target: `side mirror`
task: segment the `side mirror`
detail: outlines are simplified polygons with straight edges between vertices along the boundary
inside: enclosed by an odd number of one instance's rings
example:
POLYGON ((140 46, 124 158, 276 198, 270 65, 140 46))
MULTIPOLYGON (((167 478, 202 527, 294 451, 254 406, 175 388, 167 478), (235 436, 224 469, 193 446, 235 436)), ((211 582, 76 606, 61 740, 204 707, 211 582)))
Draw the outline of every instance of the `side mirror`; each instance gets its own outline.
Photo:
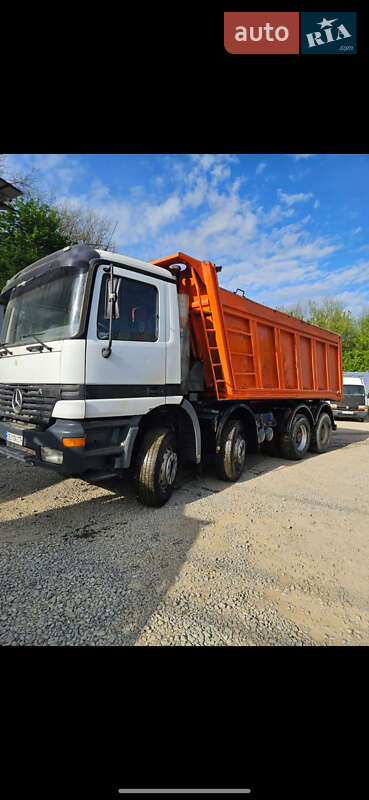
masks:
POLYGON ((119 309, 117 297, 118 297, 118 290, 120 279, 116 276, 114 276, 113 269, 113 264, 110 264, 110 268, 108 268, 109 273, 109 279, 107 283, 105 317, 109 319, 109 340, 108 347, 102 348, 102 356, 105 358, 109 358, 112 350, 112 322, 113 318, 119 318, 119 309))
POLYGON ((109 277, 106 286, 104 315, 105 319, 110 319, 111 313, 113 319, 118 319, 120 315, 119 312, 119 304, 118 297, 120 281, 119 277, 113 275, 113 278, 109 277))

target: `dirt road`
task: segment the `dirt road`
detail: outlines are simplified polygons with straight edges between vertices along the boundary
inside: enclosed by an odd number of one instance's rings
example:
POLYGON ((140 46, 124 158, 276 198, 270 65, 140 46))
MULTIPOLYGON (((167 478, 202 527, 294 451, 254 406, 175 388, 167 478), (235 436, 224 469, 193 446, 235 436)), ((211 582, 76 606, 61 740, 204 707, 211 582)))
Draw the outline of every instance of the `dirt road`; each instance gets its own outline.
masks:
POLYGON ((369 645, 369 532, 369 423, 339 422, 329 451, 322 455, 310 455, 300 463, 250 454, 247 469, 238 484, 223 484, 208 471, 201 476, 182 476, 179 488, 165 508, 154 510, 138 505, 131 484, 114 481, 96 486, 74 479, 57 477, 52 473, 0 458, 0 558, 1 580, 0 643, 4 645, 359 645, 369 645))

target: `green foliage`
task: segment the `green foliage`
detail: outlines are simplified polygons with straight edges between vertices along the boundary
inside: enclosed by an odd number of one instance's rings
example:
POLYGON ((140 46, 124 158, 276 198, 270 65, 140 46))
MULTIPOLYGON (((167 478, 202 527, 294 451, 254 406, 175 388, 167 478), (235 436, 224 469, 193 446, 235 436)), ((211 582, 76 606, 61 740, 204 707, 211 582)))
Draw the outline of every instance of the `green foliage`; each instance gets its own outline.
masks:
MULTIPOLYGON (((343 354, 347 354, 354 348, 357 334, 357 323, 352 317, 350 312, 344 310, 344 305, 332 299, 326 299, 319 305, 314 301, 309 301, 309 310, 308 321, 318 326, 332 331, 339 334, 342 340, 342 348, 343 354)), ((350 368, 344 367, 345 370, 350 368)))
POLYGON ((286 309, 283 307, 278 307, 277 310, 284 312, 282 313, 287 313, 288 315, 301 320, 302 322, 306 319, 305 317, 303 308, 301 304, 297 303, 296 305, 288 309, 286 309))
POLYGON ((33 198, 26 200, 22 197, 13 201, 10 211, 0 211, 0 291, 4 286, 7 280, 26 266, 74 242, 58 231, 60 220, 57 211, 44 202, 33 198))
POLYGON ((350 364, 354 364, 354 366, 345 366, 344 371, 365 371, 369 370, 369 310, 361 314, 357 322, 356 335, 354 346, 348 356, 350 357, 349 362, 350 364))
POLYGON ((308 301, 308 312, 304 313, 300 304, 287 311, 283 308, 289 315, 339 334, 342 340, 342 363, 343 371, 353 372, 369 370, 369 311, 363 312, 358 319, 354 319, 349 311, 345 310, 343 304, 331 298, 327 298, 320 303, 313 301, 308 301))

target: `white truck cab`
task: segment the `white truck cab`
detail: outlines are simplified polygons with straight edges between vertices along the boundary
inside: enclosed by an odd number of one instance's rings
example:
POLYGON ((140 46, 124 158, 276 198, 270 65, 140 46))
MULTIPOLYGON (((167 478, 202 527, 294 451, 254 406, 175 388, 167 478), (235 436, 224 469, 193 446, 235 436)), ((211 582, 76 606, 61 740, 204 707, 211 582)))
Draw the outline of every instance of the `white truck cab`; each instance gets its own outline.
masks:
POLYGON ((97 478, 130 466, 136 436, 143 416, 147 419, 151 412, 164 412, 168 406, 180 408, 181 426, 186 434, 188 455, 196 464, 200 459, 200 438, 198 421, 190 403, 184 399, 181 387, 181 352, 178 301, 176 280, 168 270, 136 259, 81 245, 68 247, 34 263, 10 279, 1 293, 7 304, 2 327, 0 350, 0 453, 29 463, 47 466, 65 474, 86 474, 97 478), (113 310, 110 315, 110 304, 114 295, 113 310))
POLYGON ((343 384, 344 396, 342 401, 332 402, 330 403, 333 413, 335 419, 357 419, 363 422, 367 416, 368 412, 368 403, 365 391, 365 385, 360 377, 348 376, 343 375, 343 384))

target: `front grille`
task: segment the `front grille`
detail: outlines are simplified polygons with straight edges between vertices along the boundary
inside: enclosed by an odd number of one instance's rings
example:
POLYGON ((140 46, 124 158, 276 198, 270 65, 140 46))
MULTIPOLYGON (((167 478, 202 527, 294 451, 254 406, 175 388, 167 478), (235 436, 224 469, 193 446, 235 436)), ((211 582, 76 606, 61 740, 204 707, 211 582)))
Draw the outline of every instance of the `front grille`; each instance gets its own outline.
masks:
POLYGON ((60 396, 59 391, 59 387, 54 387, 55 394, 40 394, 40 385, 4 384, 0 384, 0 417, 4 420, 17 420, 32 423, 48 425, 54 405, 60 396), (22 391, 23 401, 20 413, 15 413, 12 406, 12 399, 14 391, 17 387, 22 391))

